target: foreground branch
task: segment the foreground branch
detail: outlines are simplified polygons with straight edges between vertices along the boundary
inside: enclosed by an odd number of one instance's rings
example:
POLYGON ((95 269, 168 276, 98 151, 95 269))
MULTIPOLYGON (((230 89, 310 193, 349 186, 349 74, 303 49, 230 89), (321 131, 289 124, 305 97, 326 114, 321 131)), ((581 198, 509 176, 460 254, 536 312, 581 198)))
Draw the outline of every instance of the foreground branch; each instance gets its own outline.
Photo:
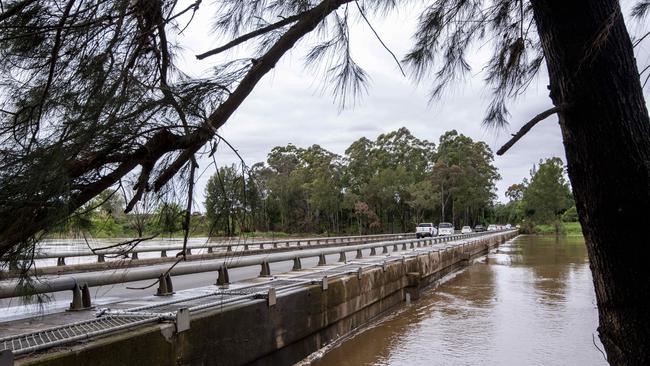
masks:
POLYGON ((539 122, 547 118, 552 115, 560 112, 566 109, 566 105, 559 105, 551 108, 537 115, 523 126, 512 138, 497 151, 497 155, 501 156, 506 152, 534 126, 539 122))
POLYGON ((280 37, 277 41, 250 69, 227 99, 210 115, 204 125, 189 134, 177 135, 162 129, 139 148, 131 152, 112 154, 109 150, 92 158, 66 162, 67 174, 73 180, 91 171, 109 168, 110 172, 99 179, 77 187, 78 191, 67 200, 58 200, 46 207, 44 203, 24 207, 15 213, 17 217, 30 218, 27 220, 14 220, 0 236, 0 255, 8 251, 17 244, 25 242, 38 233, 57 223, 62 218, 51 213, 60 211, 73 212, 85 204, 104 190, 110 187, 139 166, 155 166, 164 155, 177 151, 181 151, 173 162, 162 170, 153 183, 153 188, 157 191, 165 184, 208 142, 215 136, 217 129, 224 125, 230 117, 249 95, 257 84, 276 64, 285 53, 292 49, 296 42, 309 33, 330 14, 342 5, 353 0, 323 0, 319 5, 304 13, 299 20, 280 37))
POLYGON ((222 46, 216 48, 196 56, 197 60, 201 60, 213 55, 217 54, 243 43, 250 39, 269 32, 280 28, 286 25, 293 23, 297 21, 308 12, 304 12, 285 18, 278 22, 274 23, 238 37, 222 46))

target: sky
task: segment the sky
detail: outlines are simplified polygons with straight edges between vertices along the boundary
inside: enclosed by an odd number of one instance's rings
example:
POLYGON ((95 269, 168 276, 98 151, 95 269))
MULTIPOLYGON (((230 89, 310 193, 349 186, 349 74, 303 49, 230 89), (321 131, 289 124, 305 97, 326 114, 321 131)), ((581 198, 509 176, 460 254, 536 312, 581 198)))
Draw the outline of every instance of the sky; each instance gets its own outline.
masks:
MULTIPOLYGON (((366 95, 352 106, 341 111, 328 89, 323 92, 323 78, 304 67, 303 58, 309 42, 302 42, 281 60, 274 70, 261 81, 252 93, 219 132, 226 139, 237 149, 248 165, 263 161, 273 147, 291 143, 302 148, 316 144, 341 155, 352 142, 364 136, 370 139, 403 126, 407 128, 418 138, 436 142, 444 132, 453 129, 476 140, 485 141, 495 152, 525 123, 539 113, 552 107, 547 88, 548 81, 545 66, 526 92, 509 105, 511 114, 509 126, 499 129, 486 129, 481 123, 492 91, 484 84, 481 69, 491 50, 489 45, 474 50, 468 58, 472 69, 471 76, 453 86, 440 100, 430 102, 428 95, 432 84, 427 79, 418 84, 402 76, 390 54, 382 47, 365 23, 357 21, 351 29, 352 51, 353 57, 369 74, 371 81, 366 95)), ((497 183, 498 201, 506 201, 504 194, 507 187, 529 176, 531 167, 541 159, 557 156, 565 160, 557 117, 553 116, 539 123, 503 156, 495 156, 494 164, 503 178, 497 183)), ((176 62, 180 70, 198 77, 210 72, 210 68, 222 62, 224 58, 209 58, 199 62, 193 56, 225 43, 226 39, 210 33, 213 14, 209 5, 197 13, 193 21, 178 41, 183 50, 176 62)), ((420 8, 411 6, 385 16, 369 16, 370 21, 388 47, 401 59, 409 49, 420 8)), ((203 161, 201 171, 204 171, 197 183, 199 209, 202 205, 203 194, 207 180, 214 171, 214 166, 204 170, 209 161, 203 161)), ((237 156, 222 144, 216 156, 217 164, 224 165, 238 162, 237 156)), ((249 55, 244 45, 226 57, 245 57, 249 55)), ((357 10, 350 8, 351 15, 357 10)))

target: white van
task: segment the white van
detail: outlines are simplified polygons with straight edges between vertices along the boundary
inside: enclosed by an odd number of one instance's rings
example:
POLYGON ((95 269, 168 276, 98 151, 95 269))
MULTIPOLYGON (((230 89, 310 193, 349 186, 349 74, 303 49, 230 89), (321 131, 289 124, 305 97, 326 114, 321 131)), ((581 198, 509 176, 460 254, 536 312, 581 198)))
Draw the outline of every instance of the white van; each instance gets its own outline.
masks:
POLYGON ((454 227, 451 223, 443 222, 438 225, 438 235, 453 235, 454 233, 454 227))

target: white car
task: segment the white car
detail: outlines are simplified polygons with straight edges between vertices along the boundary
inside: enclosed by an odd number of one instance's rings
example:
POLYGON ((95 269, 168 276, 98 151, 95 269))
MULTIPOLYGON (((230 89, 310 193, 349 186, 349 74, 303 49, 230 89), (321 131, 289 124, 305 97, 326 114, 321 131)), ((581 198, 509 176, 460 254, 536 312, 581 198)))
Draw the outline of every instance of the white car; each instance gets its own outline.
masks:
POLYGON ((454 233, 454 227, 451 223, 443 222, 438 225, 438 235, 453 235, 454 233))
POLYGON ((463 226, 461 230, 461 233, 464 234, 472 233, 473 232, 470 226, 463 226))
POLYGON ((492 224, 488 226, 487 231, 495 231, 499 230, 498 225, 492 224))
POLYGON ((437 230, 433 224, 434 223, 420 223, 416 228, 416 238, 429 237, 437 236, 437 230))

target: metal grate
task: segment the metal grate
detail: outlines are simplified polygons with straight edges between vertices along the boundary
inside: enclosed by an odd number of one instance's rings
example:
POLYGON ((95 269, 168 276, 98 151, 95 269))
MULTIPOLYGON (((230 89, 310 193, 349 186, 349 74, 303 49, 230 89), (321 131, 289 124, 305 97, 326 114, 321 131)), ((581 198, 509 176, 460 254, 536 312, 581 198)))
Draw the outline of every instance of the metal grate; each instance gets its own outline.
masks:
POLYGON ((139 315, 127 316, 109 315, 99 318, 90 320, 47 329, 36 332, 0 338, 0 351, 10 350, 16 355, 27 353, 93 337, 144 324, 157 322, 159 318, 156 316, 149 316, 139 315))
POLYGON ((307 274, 299 276, 298 278, 305 279, 320 279, 325 276, 332 276, 341 275, 358 271, 359 267, 364 267, 360 264, 348 264, 342 266, 322 271, 307 274))

